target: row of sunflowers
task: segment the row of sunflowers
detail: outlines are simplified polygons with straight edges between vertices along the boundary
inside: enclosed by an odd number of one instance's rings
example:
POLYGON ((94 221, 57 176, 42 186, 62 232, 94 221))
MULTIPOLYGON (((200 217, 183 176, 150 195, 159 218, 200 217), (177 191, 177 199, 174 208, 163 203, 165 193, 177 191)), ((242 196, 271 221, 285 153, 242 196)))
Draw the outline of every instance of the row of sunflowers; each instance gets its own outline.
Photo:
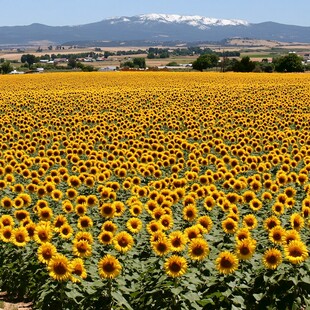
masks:
POLYGON ((41 309, 204 309, 289 309, 310 307, 310 266, 309 262, 310 226, 310 89, 309 76, 297 74, 274 75, 201 73, 65 73, 0 77, 0 288, 12 298, 32 300, 34 308, 41 309))

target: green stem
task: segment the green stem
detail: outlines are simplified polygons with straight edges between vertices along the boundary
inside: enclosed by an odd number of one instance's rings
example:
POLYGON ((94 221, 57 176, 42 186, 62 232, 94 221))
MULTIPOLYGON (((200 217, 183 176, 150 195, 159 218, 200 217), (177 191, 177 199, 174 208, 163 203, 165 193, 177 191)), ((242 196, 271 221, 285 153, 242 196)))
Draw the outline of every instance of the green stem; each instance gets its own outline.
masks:
POLYGON ((64 306, 64 284, 65 286, 64 282, 61 282, 60 285, 60 297, 61 309, 62 309, 66 308, 64 306))
POLYGON ((108 309, 112 309, 112 281, 110 278, 108 281, 108 294, 109 304, 108 308, 109 307, 108 309))

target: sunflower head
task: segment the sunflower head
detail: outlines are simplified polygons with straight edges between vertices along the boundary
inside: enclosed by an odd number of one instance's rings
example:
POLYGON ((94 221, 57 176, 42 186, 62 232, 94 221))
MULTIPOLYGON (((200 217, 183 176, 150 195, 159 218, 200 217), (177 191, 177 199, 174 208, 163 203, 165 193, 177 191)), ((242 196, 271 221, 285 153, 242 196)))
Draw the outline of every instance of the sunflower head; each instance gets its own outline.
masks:
POLYGON ((118 259, 113 256, 109 254, 108 254, 102 258, 98 263, 99 274, 101 278, 113 279, 119 275, 122 269, 122 267, 118 259))
POLYGON ((271 249, 266 250, 263 256, 263 262, 266 268, 271 269, 275 269, 281 264, 282 260, 282 255, 280 250, 273 248, 271 249))
POLYGON ((216 268, 220 273, 224 274, 228 274, 232 273, 236 271, 238 267, 238 260, 237 256, 232 253, 228 251, 222 251, 218 256, 216 260, 216 268))
POLYGON ((187 262, 185 258, 181 256, 175 255, 173 255, 167 259, 166 260, 164 264, 164 268, 167 275, 174 278, 179 277, 185 274, 187 270, 187 262))

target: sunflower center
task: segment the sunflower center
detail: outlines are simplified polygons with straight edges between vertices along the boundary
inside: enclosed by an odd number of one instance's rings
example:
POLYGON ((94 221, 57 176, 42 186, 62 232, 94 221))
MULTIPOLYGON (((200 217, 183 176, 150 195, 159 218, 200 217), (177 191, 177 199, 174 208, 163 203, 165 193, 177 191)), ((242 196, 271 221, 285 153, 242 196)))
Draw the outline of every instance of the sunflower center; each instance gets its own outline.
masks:
POLYGON ((5 231, 4 230, 3 235, 6 239, 10 239, 12 235, 11 231, 5 231))
POLYGON ((84 227, 88 227, 88 220, 82 220, 81 222, 81 226, 84 227))
POLYGON ((181 240, 178 238, 175 239, 171 241, 173 242, 171 242, 174 247, 179 247, 181 244, 181 240))
POLYGON ((54 269, 53 267, 55 273, 59 275, 65 275, 67 271, 67 269, 64 263, 60 262, 56 263, 55 262, 54 269))
POLYGON ((234 224, 230 222, 231 223, 227 223, 226 226, 227 230, 233 230, 234 228, 234 224))
POLYGON ((121 238, 118 242, 121 247, 126 247, 128 244, 127 240, 125 238, 121 238))
POLYGON ((233 266, 233 264, 230 260, 226 258, 222 258, 221 262, 221 266, 224 268, 229 269, 233 266))
POLYGON ((79 276, 83 275, 82 274, 82 270, 81 266, 77 265, 79 266, 75 266, 73 273, 79 276))
POLYGON ((250 251, 248 247, 241 247, 240 252, 242 255, 246 255, 250 253, 250 251))
POLYGON ((17 236, 15 238, 17 242, 21 243, 25 241, 24 235, 22 234, 17 234, 17 236))
POLYGON ((40 240, 44 241, 48 239, 48 236, 46 232, 44 231, 42 231, 38 233, 38 236, 40 240))
POLYGON ((167 248, 167 245, 164 243, 159 243, 157 246, 157 250, 160 252, 165 252, 167 248))
POLYGON ((199 256, 203 254, 204 253, 204 249, 200 246, 197 246, 193 248, 192 252, 195 256, 199 256))
POLYGON ((87 250, 87 245, 83 243, 79 244, 78 244, 77 248, 80 253, 85 253, 87 250))
POLYGON ((114 271, 115 269, 114 265, 111 261, 111 263, 110 262, 106 263, 103 267, 103 270, 108 273, 110 273, 114 271))
POLYGON ((302 256, 302 254, 300 250, 296 248, 292 249, 290 252, 290 256, 294 257, 298 257, 302 256))
POLYGON ((43 259, 50 259, 52 256, 51 250, 49 249, 45 249, 43 253, 42 252, 42 256, 45 258, 43 259))
POLYGON ((111 239, 110 235, 107 234, 103 234, 102 237, 102 241, 107 242, 109 242, 111 239))
POLYGON ((266 258, 268 259, 266 259, 269 264, 276 264, 277 263, 277 259, 275 255, 271 255, 266 258))
POLYGON ((178 273, 181 269, 181 265, 177 262, 172 262, 170 266, 170 270, 173 272, 178 273))

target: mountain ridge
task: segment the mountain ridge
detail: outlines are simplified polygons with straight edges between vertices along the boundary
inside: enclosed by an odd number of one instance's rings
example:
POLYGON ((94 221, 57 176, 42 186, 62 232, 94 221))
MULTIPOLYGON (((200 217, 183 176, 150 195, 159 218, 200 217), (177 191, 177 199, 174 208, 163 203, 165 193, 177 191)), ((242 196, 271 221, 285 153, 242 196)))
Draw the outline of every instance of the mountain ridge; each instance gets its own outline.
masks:
POLYGON ((27 44, 42 40, 49 41, 55 44, 60 44, 70 41, 96 40, 100 41, 107 40, 113 41, 122 40, 145 40, 178 41, 192 42, 197 41, 219 41, 234 37, 244 37, 256 39, 275 40, 286 42, 299 42, 310 43, 310 27, 299 26, 276 23, 271 21, 259 23, 251 23, 247 21, 238 19, 219 19, 196 15, 160 14, 153 13, 130 16, 124 16, 107 18, 100 21, 82 25, 70 26, 50 26, 39 23, 23 26, 4 26, 0 27, 0 44, 27 44))

